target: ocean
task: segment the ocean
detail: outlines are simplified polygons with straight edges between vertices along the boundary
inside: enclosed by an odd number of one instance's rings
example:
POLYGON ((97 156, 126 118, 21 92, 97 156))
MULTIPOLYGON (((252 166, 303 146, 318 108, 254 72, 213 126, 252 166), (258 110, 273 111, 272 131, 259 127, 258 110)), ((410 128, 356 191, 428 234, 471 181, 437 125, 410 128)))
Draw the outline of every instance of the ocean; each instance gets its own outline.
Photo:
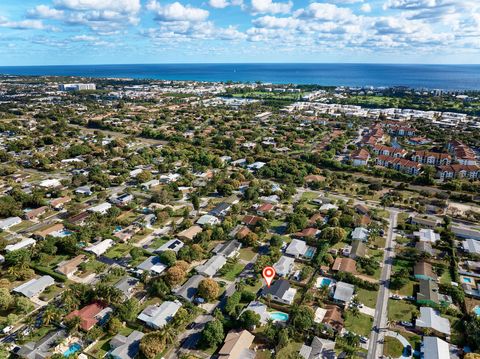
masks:
POLYGON ((0 66, 0 74, 16 75, 77 76, 90 77, 177 80, 251 82, 260 81, 264 83, 285 84, 315 84, 327 86, 341 86, 362 87, 366 86, 381 87, 403 86, 420 89, 467 90, 480 90, 480 65, 428 65, 406 64, 342 64, 324 63, 318 64, 308 63, 302 64, 298 63, 252 64, 143 64, 107 65, 29 66, 0 66))

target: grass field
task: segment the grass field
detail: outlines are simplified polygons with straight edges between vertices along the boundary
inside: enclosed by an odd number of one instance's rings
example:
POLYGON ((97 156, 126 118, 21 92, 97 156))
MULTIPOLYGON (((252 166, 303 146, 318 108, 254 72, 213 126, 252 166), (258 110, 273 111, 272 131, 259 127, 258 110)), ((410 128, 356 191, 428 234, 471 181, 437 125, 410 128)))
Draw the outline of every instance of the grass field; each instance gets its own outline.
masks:
POLYGON ((344 324, 346 329, 359 335, 365 336, 369 336, 372 328, 373 322, 373 318, 363 313, 359 313, 358 316, 353 316, 349 311, 345 311, 345 320, 344 324))
POLYGON ((229 271, 223 275, 221 277, 229 281, 234 281, 238 275, 242 272, 245 266, 241 263, 235 263, 229 271))
POLYGON ((388 319, 392 321, 411 321, 413 313, 417 312, 417 307, 411 303, 401 300, 391 300, 391 298, 388 302, 388 319))
POLYGON ((373 308, 375 309, 378 292, 376 291, 371 291, 360 288, 357 291, 357 296, 358 300, 366 306, 373 308))
POLYGON ((397 358, 401 356, 403 351, 403 346, 398 339, 394 338, 395 337, 386 336, 384 342, 384 355, 394 358, 397 358))
POLYGON ((240 248, 239 258, 243 260, 249 261, 253 259, 256 254, 251 248, 242 248, 241 250, 240 248))

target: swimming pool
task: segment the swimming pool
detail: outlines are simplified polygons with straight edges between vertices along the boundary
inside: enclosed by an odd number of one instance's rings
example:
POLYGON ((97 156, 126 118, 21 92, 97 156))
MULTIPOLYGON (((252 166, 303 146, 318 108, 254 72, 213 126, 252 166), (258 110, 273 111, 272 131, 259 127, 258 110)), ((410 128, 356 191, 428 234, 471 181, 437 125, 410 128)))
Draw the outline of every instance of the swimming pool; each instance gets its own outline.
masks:
POLYGON ((472 283, 472 279, 468 277, 462 277, 462 281, 465 283, 470 284, 472 283))
POLYGON ((286 313, 280 312, 273 312, 268 314, 273 321, 278 322, 284 322, 288 321, 289 317, 290 316, 286 313))
POLYGON ((72 355, 81 349, 81 345, 77 343, 73 343, 63 354, 64 357, 68 357, 72 355))
POLYGON ((304 257, 307 258, 313 258, 313 257, 315 253, 315 248, 311 247, 308 247, 307 251, 305 253, 304 257))
POLYGON ((64 229, 64 230, 59 231, 51 234, 52 236, 62 238, 70 235, 74 232, 72 232, 68 230, 64 229))
POLYGON ((480 306, 476 305, 478 306, 474 307, 473 311, 479 318, 480 316, 480 306))
POLYGON ((333 281, 329 278, 322 278, 321 283, 320 281, 320 286, 330 286, 332 282, 333 281))

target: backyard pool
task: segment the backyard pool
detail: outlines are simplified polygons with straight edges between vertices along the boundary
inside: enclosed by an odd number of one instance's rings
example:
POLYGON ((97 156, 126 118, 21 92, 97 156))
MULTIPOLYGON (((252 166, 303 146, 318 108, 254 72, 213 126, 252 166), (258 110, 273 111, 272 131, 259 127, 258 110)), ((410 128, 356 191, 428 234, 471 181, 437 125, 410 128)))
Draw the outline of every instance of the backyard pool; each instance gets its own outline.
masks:
POLYGON ((471 284, 472 283, 472 279, 468 277, 462 277, 462 281, 467 284, 471 284))
POLYGON ((480 306, 476 305, 478 306, 474 307, 473 311, 479 318, 480 316, 480 306))
POLYGON ((324 287, 330 287, 332 283, 332 279, 324 277, 322 277, 317 279, 317 288, 324 287))
POLYGON ((288 321, 289 317, 290 316, 286 313, 280 312, 271 312, 273 313, 269 313, 270 318, 274 321, 279 322, 284 322, 288 321))
POLYGON ((304 256, 309 259, 313 258, 313 257, 315 253, 315 248, 313 247, 308 247, 307 251, 306 251, 304 256))
POLYGON ((81 349, 81 345, 77 343, 73 343, 63 354, 64 357, 68 357, 72 355, 81 349))
POLYGON ((52 233, 51 235, 55 237, 62 238, 71 235, 73 232, 65 229, 60 231, 52 233))

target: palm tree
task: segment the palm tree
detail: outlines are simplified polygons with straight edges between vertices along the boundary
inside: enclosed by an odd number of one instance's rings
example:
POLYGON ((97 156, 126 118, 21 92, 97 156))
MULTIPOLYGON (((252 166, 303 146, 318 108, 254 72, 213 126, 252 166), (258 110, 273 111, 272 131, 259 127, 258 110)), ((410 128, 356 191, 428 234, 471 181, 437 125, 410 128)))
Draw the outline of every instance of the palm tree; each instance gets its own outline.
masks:
POLYGON ((165 345, 170 345, 175 343, 177 334, 176 331, 176 330, 173 326, 169 325, 167 325, 163 328, 162 333, 162 335, 165 345))
POLYGON ((78 316, 74 316, 73 318, 69 319, 66 323, 69 333, 77 332, 80 327, 81 323, 81 318, 78 316))
POLYGON ((350 312, 352 316, 357 317, 360 315, 360 312, 358 307, 356 306, 354 306, 350 308, 349 311, 350 312))
POLYGON ((42 321, 44 325, 48 325, 53 321, 55 320, 56 316, 56 310, 53 306, 49 305, 48 305, 45 310, 42 316, 42 321))

